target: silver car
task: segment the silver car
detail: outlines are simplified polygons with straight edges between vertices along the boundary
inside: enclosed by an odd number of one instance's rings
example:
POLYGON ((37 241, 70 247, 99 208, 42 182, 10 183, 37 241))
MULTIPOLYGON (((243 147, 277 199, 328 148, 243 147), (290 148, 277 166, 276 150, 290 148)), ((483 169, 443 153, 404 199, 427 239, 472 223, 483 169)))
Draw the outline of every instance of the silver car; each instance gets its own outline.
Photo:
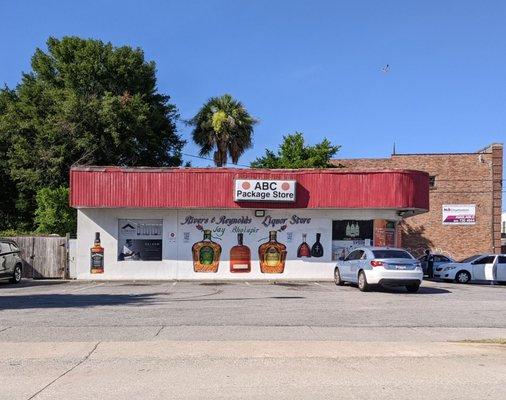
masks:
POLYGON ((20 252, 19 248, 15 242, 10 240, 0 239, 0 280, 8 279, 12 283, 20 283, 22 276, 22 260, 20 256, 20 252))
POLYGON ((345 282, 356 283, 361 291, 368 291, 373 285, 396 286, 405 286, 408 292, 417 292, 422 281, 423 277, 423 273, 421 263, 405 250, 397 248, 379 247, 360 247, 350 252, 346 258, 340 258, 334 270, 334 278, 336 285, 343 285, 345 282))

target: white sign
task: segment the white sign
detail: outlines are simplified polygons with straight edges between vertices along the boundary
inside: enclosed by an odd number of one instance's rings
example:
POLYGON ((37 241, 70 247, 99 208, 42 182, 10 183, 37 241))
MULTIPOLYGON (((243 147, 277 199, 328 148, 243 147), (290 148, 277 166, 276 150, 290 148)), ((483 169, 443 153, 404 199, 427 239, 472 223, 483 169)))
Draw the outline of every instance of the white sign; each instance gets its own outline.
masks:
POLYGON ((235 181, 234 194, 234 201, 257 201, 280 202, 295 202, 296 185, 296 181, 290 180, 251 180, 237 179, 235 181))
POLYGON ((442 205, 442 221, 443 225, 472 225, 476 223, 476 208, 475 204, 462 204, 458 205, 442 205))

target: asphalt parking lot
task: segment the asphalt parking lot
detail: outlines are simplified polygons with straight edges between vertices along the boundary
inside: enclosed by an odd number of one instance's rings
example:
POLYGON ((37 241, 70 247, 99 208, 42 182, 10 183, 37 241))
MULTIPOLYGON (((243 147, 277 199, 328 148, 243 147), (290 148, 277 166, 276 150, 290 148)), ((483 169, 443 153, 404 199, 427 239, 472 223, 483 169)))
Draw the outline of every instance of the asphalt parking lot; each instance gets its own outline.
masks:
POLYGON ((349 332, 355 332, 348 340, 451 340, 506 337, 506 287, 491 285, 462 285, 425 281, 418 294, 408 294, 402 288, 363 293, 353 286, 337 287, 330 282, 257 283, 251 282, 220 283, 204 282, 134 282, 25 281, 19 285, 0 284, 0 340, 43 341, 57 337, 61 341, 88 339, 107 341, 116 339, 143 340, 152 336, 174 339, 186 338, 189 333, 196 339, 245 339, 257 331, 264 331, 268 338, 317 340, 343 338, 349 332))
POLYGON ((215 283, 207 282, 114 282, 24 281, 21 285, 0 284, 0 399, 35 399, 214 398, 335 398, 338 392, 340 398, 477 398, 502 399, 506 382, 506 347, 500 344, 464 343, 460 341, 506 338, 506 287, 491 285, 461 285, 424 281, 419 293, 409 294, 402 289, 382 290, 364 294, 352 286, 337 287, 329 282, 258 283, 254 282, 215 283))

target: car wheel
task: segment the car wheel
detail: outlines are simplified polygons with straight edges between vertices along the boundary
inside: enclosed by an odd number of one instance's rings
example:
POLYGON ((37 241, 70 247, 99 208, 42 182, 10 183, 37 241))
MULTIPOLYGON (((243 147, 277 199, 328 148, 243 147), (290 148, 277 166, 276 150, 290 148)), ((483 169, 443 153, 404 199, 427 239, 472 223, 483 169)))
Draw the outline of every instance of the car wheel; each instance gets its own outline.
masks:
POLYGON ((344 281, 341 279, 339 269, 337 268, 335 268, 334 273, 334 281, 335 285, 339 286, 343 286, 344 285, 344 281))
POLYGON ((465 271, 460 271, 456 274, 455 281, 458 283, 463 284, 467 284, 471 280, 471 276, 469 272, 465 271))
POLYGON ((19 264, 15 266, 13 275, 11 279, 10 280, 11 283, 17 284, 21 282, 22 276, 22 269, 20 265, 19 264))
POLYGON ((409 284, 411 285, 406 285, 406 288, 407 292, 411 293, 415 293, 419 290, 420 284, 409 284))
POLYGON ((364 271, 360 271, 358 278, 358 287, 360 291, 365 292, 366 292, 370 290, 370 286, 367 282, 366 276, 364 271))

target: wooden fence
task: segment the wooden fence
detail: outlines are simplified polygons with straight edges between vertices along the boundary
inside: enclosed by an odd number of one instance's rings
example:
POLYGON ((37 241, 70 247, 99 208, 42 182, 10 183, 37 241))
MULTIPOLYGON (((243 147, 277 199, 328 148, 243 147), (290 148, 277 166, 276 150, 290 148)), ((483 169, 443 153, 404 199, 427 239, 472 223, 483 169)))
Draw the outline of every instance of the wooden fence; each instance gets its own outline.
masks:
POLYGON ((11 237, 7 238, 15 241, 18 245, 21 251, 21 256, 23 260, 23 277, 39 279, 46 278, 67 278, 67 238, 63 237, 47 237, 27 236, 25 237, 11 237))

